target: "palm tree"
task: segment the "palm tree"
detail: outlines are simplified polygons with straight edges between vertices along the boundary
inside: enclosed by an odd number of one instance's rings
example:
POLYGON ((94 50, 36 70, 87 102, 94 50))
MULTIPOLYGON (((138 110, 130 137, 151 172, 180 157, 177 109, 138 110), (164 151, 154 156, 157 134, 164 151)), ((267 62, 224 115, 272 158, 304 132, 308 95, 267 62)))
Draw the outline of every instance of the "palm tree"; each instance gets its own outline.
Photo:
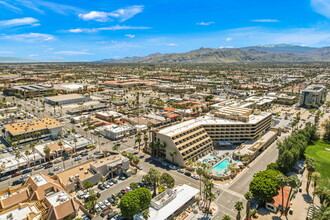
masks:
POLYGON ((29 155, 31 155, 31 152, 28 150, 27 149, 24 153, 28 161, 28 163, 27 167, 30 167, 30 162, 29 155))
POLYGON ((251 192, 249 191, 247 192, 246 192, 244 196, 247 201, 246 206, 246 220, 248 220, 250 216, 249 214, 250 212, 250 201, 253 197, 251 192))
POLYGON ((47 146, 45 146, 43 150, 45 154, 45 159, 48 160, 50 159, 50 155, 51 149, 47 146))
POLYGON ((172 163, 174 164, 174 159, 177 154, 176 150, 173 150, 169 152, 170 155, 172 159, 172 163))
POLYGON ((16 151, 15 154, 15 158, 17 159, 18 163, 18 168, 17 166, 18 170, 20 166, 20 161, 19 160, 22 156, 20 151, 16 151))
POLYGON ((117 151, 119 154, 118 149, 119 151, 119 146, 117 145, 115 145, 112 147, 113 151, 117 151))
POLYGON ((35 151, 36 143, 35 142, 31 142, 29 145, 29 146, 32 151, 34 158, 34 162, 33 160, 35 166, 36 162, 35 155, 35 151))
POLYGON ((152 185, 153 185, 154 190, 153 195, 154 196, 156 196, 158 183, 159 183, 160 177, 161 175, 159 171, 155 169, 151 168, 150 168, 147 174, 143 176, 143 180, 148 183, 152 185))
MULTIPOLYGON (((288 206, 290 198, 290 196, 292 192, 292 190, 297 188, 299 185, 299 181, 297 177, 297 176, 294 175, 287 178, 287 183, 290 187, 289 198, 287 199, 286 206, 285 213, 287 213, 289 209, 288 206)), ((283 195, 282 196, 283 198, 283 195)))
POLYGON ((135 140, 135 144, 136 142, 139 144, 138 148, 140 152, 140 147, 142 139, 142 137, 141 139, 142 134, 140 130, 139 133, 138 131, 135 137, 136 139, 135 140))
POLYGON ((306 192, 309 193, 309 188, 311 180, 312 173, 315 171, 315 164, 313 159, 309 157, 307 157, 305 161, 306 161, 306 168, 308 172, 307 175, 307 181, 306 188, 306 192))
POLYGON ((75 145, 73 153, 74 153, 75 155, 76 151, 77 146, 76 146, 78 141, 75 136, 73 140, 73 141, 75 145))
POLYGON ((147 149, 148 143, 149 138, 148 135, 145 134, 143 139, 145 144, 145 151, 147 149))
POLYGON ((62 156, 63 168, 65 169, 64 155, 64 150, 62 141, 59 141, 58 144, 60 147, 62 152, 62 156))
POLYGON ((224 215, 226 216, 223 216, 222 220, 231 220, 231 219, 229 215, 224 215))
POLYGON ((325 203, 322 203, 322 205, 316 208, 315 212, 313 214, 313 218, 311 219, 316 220, 326 220, 330 219, 330 208, 329 204, 325 203))
POLYGON ((280 215, 281 217, 283 213, 285 208, 284 207, 284 187, 287 185, 288 181, 287 177, 283 175, 278 175, 277 178, 277 183, 281 190, 282 198, 282 207, 280 215))
POLYGON ((243 208, 243 202, 239 201, 238 200, 235 204, 235 208, 237 211, 237 213, 236 220, 240 220, 241 218, 241 214, 240 213, 243 208))
POLYGON ((142 216, 144 220, 148 220, 150 216, 149 209, 146 209, 142 211, 142 216))
POLYGON ((202 177, 205 176, 206 172, 206 164, 202 163, 196 170, 197 175, 199 175, 200 183, 200 196, 202 196, 202 177))

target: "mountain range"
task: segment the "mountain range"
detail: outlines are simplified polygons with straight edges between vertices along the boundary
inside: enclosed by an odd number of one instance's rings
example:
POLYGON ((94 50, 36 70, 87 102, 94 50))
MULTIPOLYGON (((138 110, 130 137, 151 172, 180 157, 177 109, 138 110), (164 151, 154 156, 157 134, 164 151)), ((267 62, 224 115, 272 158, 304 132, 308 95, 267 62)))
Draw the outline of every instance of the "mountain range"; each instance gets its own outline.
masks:
POLYGON ((223 49, 207 48, 202 48, 184 53, 168 53, 164 54, 158 53, 151 54, 143 57, 128 57, 121 59, 105 59, 95 62, 110 63, 248 63, 257 62, 261 63, 276 62, 298 62, 321 61, 330 61, 330 47, 319 48, 285 44, 271 44, 267 45, 262 45, 238 48, 227 48, 223 49))
MULTIPOLYGON (((180 63, 252 63, 270 63, 283 62, 283 63, 296 62, 330 61, 330 47, 324 47, 320 48, 303 46, 286 44, 267 44, 263 45, 237 48, 226 48, 222 49, 212 48, 201 48, 183 53, 155 53, 141 57, 133 56, 135 57, 128 57, 121 59, 106 59, 95 61, 93 62, 104 63, 167 63, 171 64, 180 63)), ((69 60, 39 60, 11 57, 0 57, 0 63, 40 63, 53 62, 51 63, 60 62, 85 62, 87 61, 69 60)))

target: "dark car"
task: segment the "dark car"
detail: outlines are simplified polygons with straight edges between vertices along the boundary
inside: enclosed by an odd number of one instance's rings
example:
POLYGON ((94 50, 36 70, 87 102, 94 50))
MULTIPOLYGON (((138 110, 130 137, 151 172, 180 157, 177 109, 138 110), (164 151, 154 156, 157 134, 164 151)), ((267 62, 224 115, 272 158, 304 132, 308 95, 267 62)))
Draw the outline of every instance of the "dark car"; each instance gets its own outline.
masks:
POLYGON ((83 156, 87 156, 89 154, 87 152, 83 152, 79 155, 83 156))
POLYGON ((44 169, 47 169, 53 167, 53 164, 52 163, 48 163, 44 165, 44 169))
POLYGON ((12 174, 11 177, 15 177, 20 175, 22 173, 19 172, 15 172, 17 173, 12 174))
POLYGON ((10 176, 3 176, 5 177, 1 177, 0 180, 0 181, 4 181, 10 179, 10 176))
POLYGON ((119 183, 117 182, 119 181, 115 179, 111 179, 111 181, 115 184, 119 183))
POLYGON ((56 175, 52 172, 49 172, 48 174, 49 176, 53 176, 56 175))
POLYGON ((124 189, 120 191, 124 196, 128 191, 124 189))
POLYGON ((190 177, 192 174, 190 172, 186 172, 184 173, 185 175, 190 177))
POLYGON ((111 212, 109 215, 108 213, 107 219, 109 220, 118 215, 118 212, 116 211, 111 212))
POLYGON ((103 184, 99 184, 98 187, 100 190, 104 190, 105 188, 103 184))
POLYGON ((115 201, 116 200, 112 197, 110 197, 106 199, 111 203, 114 203, 115 201))
POLYGON ((22 173, 23 174, 29 173, 32 172, 32 169, 25 169, 27 170, 23 170, 22 173))
POLYGON ((16 180, 12 182, 12 186, 17 185, 24 183, 24 180, 22 179, 18 179, 20 180, 16 180))

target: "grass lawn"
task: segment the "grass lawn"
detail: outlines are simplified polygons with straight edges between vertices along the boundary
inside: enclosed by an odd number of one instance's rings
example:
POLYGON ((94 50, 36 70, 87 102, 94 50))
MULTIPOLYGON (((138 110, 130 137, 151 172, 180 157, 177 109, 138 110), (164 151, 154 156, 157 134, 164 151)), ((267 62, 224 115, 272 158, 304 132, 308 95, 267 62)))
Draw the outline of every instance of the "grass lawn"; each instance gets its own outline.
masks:
POLYGON ((318 172, 320 173, 322 177, 330 178, 330 148, 330 144, 324 143, 323 141, 319 141, 315 143, 315 145, 308 146, 306 150, 306 156, 312 157, 314 159, 316 167, 316 172, 318 172), (326 150, 326 148, 329 149, 329 150, 326 150))

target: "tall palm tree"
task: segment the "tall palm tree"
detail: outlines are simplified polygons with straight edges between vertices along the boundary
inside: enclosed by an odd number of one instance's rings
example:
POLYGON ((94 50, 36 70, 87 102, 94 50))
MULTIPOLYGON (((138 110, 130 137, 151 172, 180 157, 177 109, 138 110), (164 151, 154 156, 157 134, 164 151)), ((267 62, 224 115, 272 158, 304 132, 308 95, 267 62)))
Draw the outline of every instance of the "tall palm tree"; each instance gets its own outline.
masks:
POLYGON ((307 157, 305 161, 306 163, 306 168, 308 172, 307 175, 307 181, 306 188, 306 192, 309 193, 309 188, 311 180, 312 173, 315 171, 315 164, 313 159, 309 157, 307 157))
POLYGON ((172 163, 174 164, 174 159, 177 154, 176 150, 173 150, 169 152, 170 155, 172 159, 172 163))
POLYGON ((18 170, 20 166, 20 161, 19 160, 22 156, 20 151, 16 151, 15 154, 15 158, 17 159, 18 163, 18 170))
POLYGON ((149 138, 148 135, 145 134, 143 139, 145 144, 145 151, 147 149, 148 143, 149 138))
POLYGON ((141 139, 142 134, 140 130, 139 133, 138 131, 135 137, 135 144, 136 142, 139 144, 138 148, 140 152, 140 147, 142 139, 142 137, 141 139))
POLYGON ((76 151, 77 146, 76 146, 78 141, 75 136, 73 140, 73 141, 75 145, 73 153, 74 153, 75 155, 76 151))
POLYGON ((28 161, 27 167, 30 167, 30 160, 29 155, 31 155, 31 152, 28 150, 27 149, 24 153, 28 161))
POLYGON ((246 220, 248 220, 250 216, 249 214, 250 212, 250 201, 253 197, 251 192, 249 191, 247 192, 246 192, 244 196, 247 201, 246 206, 246 220))
POLYGON ((290 196, 292 192, 292 190, 297 188, 299 185, 299 178, 298 180, 297 176, 294 175, 287 178, 287 183, 290 187, 289 198, 287 199, 286 206, 285 213, 287 213, 289 209, 288 206, 290 198, 290 196))
POLYGON ((34 157, 33 161, 34 160, 33 162, 35 166, 36 165, 35 152, 36 143, 35 142, 31 142, 29 145, 29 146, 32 151, 34 157))
POLYGON ((45 159, 48 160, 50 159, 50 155, 51 149, 47 146, 45 146, 43 150, 45 154, 45 159))
POLYGON ((63 168, 65 169, 64 155, 64 149, 62 141, 59 141, 58 144, 60 147, 62 152, 62 156, 63 168))
POLYGON ((240 220, 241 218, 241 214, 240 213, 243 208, 243 202, 239 201, 238 200, 235 204, 235 208, 237 211, 237 213, 236 220, 240 220))
POLYGON ((285 208, 284 207, 284 187, 287 185, 288 181, 287 177, 284 175, 278 175, 276 180, 279 187, 280 187, 282 196, 282 204, 281 202, 282 207, 280 215, 281 217, 283 213, 285 208))

